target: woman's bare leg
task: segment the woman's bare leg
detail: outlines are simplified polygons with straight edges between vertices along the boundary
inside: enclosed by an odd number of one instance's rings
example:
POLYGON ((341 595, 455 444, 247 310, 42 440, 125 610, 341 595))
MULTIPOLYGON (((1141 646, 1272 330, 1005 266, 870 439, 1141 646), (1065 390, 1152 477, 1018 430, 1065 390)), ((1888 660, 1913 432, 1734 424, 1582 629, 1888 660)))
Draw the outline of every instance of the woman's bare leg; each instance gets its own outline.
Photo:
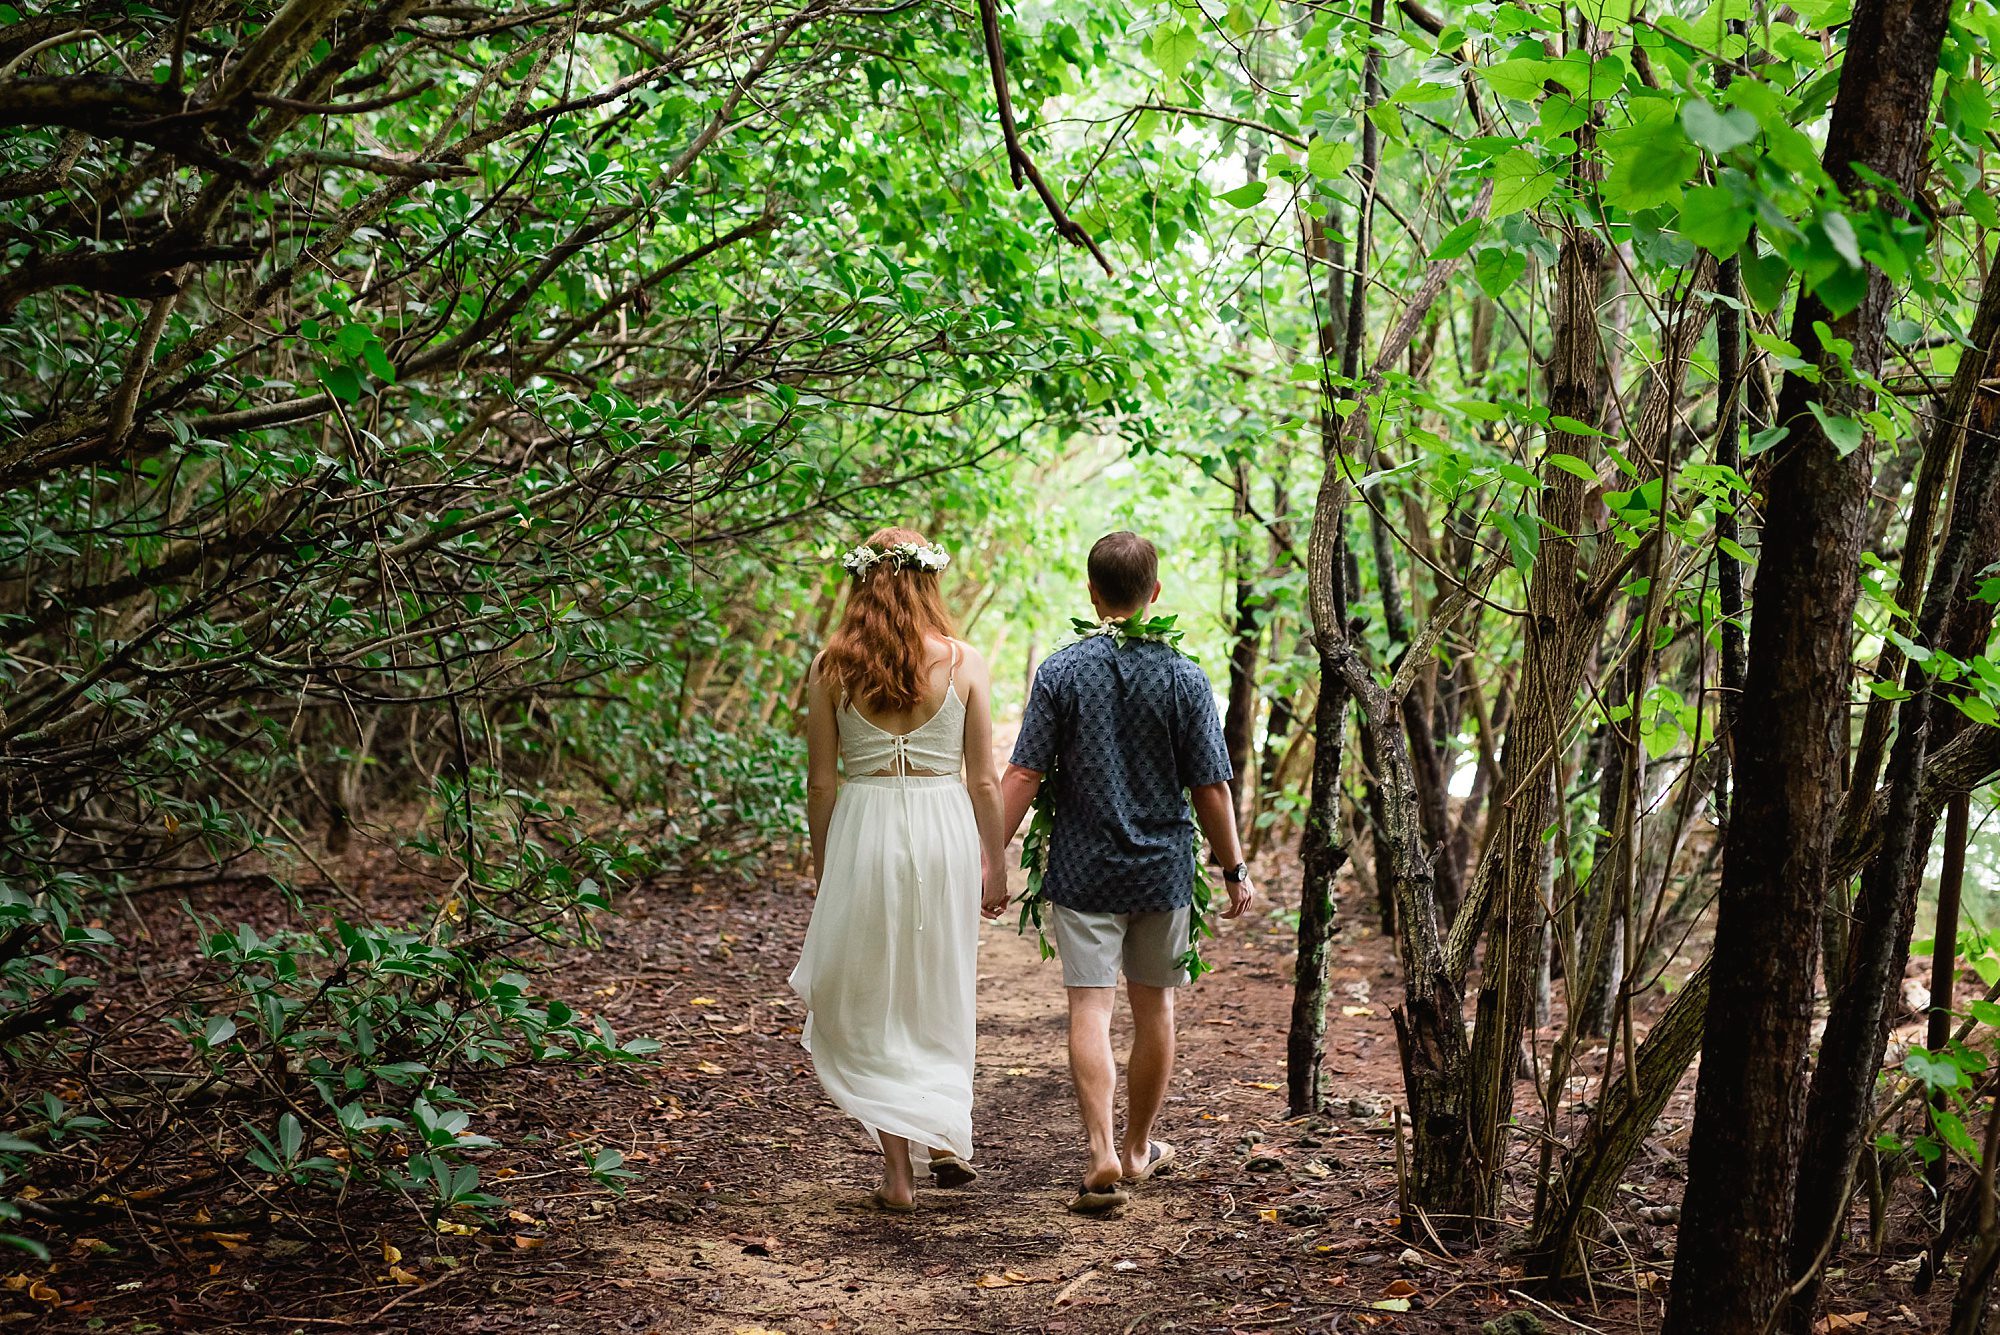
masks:
POLYGON ((914 1201, 914 1182, 910 1157, 910 1144, 906 1138, 878 1133, 884 1156, 883 1178, 879 1190, 882 1197, 891 1204, 905 1205, 914 1201))

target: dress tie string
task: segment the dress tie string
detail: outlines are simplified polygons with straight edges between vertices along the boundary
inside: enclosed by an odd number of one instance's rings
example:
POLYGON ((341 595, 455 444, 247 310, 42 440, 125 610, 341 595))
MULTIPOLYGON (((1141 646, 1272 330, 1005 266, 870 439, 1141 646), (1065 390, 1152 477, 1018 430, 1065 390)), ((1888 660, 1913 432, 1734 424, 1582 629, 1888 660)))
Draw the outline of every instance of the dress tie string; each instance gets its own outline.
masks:
POLYGON ((917 890, 916 928, 920 932, 925 930, 922 868, 915 849, 914 823, 910 804, 908 742, 908 734, 889 734, 893 754, 897 767, 898 787, 905 828, 906 851, 917 890))

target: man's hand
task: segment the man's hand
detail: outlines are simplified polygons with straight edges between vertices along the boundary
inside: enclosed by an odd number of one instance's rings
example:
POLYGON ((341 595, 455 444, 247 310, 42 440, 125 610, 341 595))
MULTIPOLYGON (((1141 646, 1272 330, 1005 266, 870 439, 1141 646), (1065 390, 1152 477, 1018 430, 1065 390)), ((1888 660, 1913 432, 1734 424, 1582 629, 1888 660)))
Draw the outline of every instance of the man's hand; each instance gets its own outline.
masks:
POLYGON ((1236 919, 1241 917, 1255 896, 1255 890, 1248 872, 1240 882, 1224 882, 1224 887, 1228 893, 1229 905, 1218 915, 1224 919, 1236 919))
POLYGON ((996 920, 1006 909, 1010 900, 1004 863, 997 865, 987 860, 982 860, 983 888, 981 911, 983 917, 988 920, 996 920))

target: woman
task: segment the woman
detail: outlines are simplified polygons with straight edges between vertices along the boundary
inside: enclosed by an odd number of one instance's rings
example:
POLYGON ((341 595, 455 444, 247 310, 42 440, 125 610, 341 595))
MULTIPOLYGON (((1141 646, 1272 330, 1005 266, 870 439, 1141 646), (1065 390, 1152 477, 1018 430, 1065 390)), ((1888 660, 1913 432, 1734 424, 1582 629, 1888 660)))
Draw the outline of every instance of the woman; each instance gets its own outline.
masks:
POLYGON ((842 560, 852 579, 842 623, 813 665, 809 691, 809 825, 818 890, 802 956, 790 983, 809 1009, 803 1037, 821 1082, 838 1106, 862 1123, 882 1146, 885 1167, 872 1201, 895 1214, 914 1210, 913 1146, 927 1150, 934 1182, 952 1187, 973 1181, 970 1114, 975 1036, 976 911, 995 918, 1007 904, 998 780, 991 752, 990 675, 979 655, 954 637, 938 591, 947 555, 911 529, 880 530, 842 560))

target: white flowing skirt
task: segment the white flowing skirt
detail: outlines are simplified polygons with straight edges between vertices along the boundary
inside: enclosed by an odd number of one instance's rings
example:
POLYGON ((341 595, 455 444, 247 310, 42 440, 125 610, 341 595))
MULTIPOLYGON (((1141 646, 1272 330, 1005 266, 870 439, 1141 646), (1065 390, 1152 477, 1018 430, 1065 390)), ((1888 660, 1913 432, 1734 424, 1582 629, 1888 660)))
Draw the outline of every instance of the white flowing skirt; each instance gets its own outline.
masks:
POLYGON ((868 776, 848 780, 840 790, 828 833, 825 866, 800 960, 789 982, 809 1010, 802 1036, 819 1079, 836 1104, 872 1132, 905 1137, 917 1147, 943 1149, 968 1160, 972 1156, 971 1107, 975 1046, 975 1001, 981 865, 976 825, 968 793, 957 776, 868 776))

